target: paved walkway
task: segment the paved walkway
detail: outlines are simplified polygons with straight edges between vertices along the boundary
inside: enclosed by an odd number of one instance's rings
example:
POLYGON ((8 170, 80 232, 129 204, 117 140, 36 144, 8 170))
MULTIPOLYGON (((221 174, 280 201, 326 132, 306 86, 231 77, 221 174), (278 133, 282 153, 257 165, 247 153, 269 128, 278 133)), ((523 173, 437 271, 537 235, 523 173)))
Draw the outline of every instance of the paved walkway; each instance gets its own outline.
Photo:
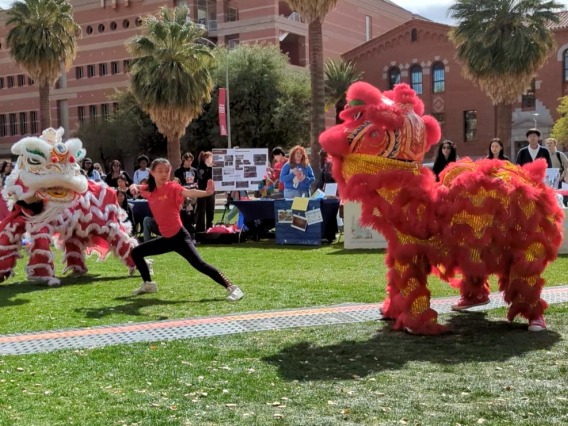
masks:
MULTIPOLYGON (((6 335, 0 335, 0 355, 17 355, 68 349, 89 348, 138 342, 151 342, 224 335, 249 332, 313 326, 367 322, 381 319, 380 304, 345 304, 340 305, 273 311, 269 311, 173 320, 76 329, 69 329, 6 335)), ((542 297, 551 304, 568 302, 568 285, 564 286, 544 288, 542 297)), ((432 307, 441 314, 451 312, 451 305, 457 302, 457 297, 432 299, 432 307)), ((473 311, 483 311, 505 306, 500 294, 492 293, 490 304, 471 309, 473 311)))

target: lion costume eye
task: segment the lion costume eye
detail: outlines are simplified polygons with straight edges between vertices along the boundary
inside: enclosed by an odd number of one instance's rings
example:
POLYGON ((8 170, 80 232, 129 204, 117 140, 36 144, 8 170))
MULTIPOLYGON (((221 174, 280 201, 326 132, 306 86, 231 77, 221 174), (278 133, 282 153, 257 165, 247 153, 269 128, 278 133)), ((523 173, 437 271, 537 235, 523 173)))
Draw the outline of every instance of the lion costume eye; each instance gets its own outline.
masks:
POLYGON ((43 162, 37 158, 33 157, 27 157, 26 162, 30 165, 39 165, 43 162))
POLYGON ((54 147, 54 150, 57 154, 62 155, 66 154, 68 150, 67 146, 65 144, 61 143, 57 143, 54 147))

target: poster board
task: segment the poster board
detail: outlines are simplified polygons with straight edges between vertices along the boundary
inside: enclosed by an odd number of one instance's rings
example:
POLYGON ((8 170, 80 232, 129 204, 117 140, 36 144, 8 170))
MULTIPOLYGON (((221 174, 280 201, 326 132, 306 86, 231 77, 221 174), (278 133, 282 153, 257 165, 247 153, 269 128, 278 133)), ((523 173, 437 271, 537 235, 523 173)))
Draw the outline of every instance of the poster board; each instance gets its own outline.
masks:
POLYGON ((563 233, 563 240, 562 244, 559 249, 559 254, 568 254, 568 208, 563 208, 564 214, 564 220, 563 224, 564 228, 563 233))
POLYGON ((259 184, 266 174, 266 170, 269 165, 269 157, 267 148, 237 148, 235 149, 216 149, 212 150, 213 155, 212 178, 215 184, 216 191, 231 191, 235 190, 254 191, 258 190, 259 184))
POLYGON ((560 176, 560 169, 558 168, 547 168, 545 173, 544 182, 546 185, 552 188, 558 188, 558 184, 560 176))
POLYGON ((359 203, 351 202, 346 202, 344 205, 344 249, 373 249, 378 248, 383 249, 387 247, 387 243, 383 235, 373 229, 364 227, 361 226, 359 220, 361 213, 361 208, 359 203))

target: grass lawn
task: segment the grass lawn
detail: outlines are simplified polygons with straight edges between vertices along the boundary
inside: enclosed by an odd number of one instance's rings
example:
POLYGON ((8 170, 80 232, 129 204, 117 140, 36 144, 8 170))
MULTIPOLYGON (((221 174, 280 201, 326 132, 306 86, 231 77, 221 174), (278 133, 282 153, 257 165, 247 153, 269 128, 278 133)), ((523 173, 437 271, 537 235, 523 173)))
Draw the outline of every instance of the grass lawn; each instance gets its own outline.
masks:
MULTIPOLYGON (((528 334, 525 324, 505 324, 503 309, 484 314, 451 314, 440 318, 451 325, 455 333, 446 336, 418 337, 389 331, 387 323, 372 323, 287 330, 167 342, 158 342, 0 358, 0 425, 308 425, 568 425, 567 363, 568 305, 552 305, 546 313, 550 331, 528 334)), ((26 283, 22 260, 16 277, 0 285, 0 334, 264 310, 358 302, 380 302, 384 296, 385 276, 384 253, 376 251, 344 251, 341 244, 317 248, 277 246, 272 241, 228 246, 198 246, 204 258, 221 269, 247 292, 242 302, 226 303, 224 289, 199 275, 175 255, 156 256, 154 267, 160 293, 130 298, 130 291, 140 283, 139 277, 128 277, 126 268, 112 258, 104 263, 89 262, 90 274, 82 279, 65 278, 60 289, 26 283)), ((548 268, 545 276, 550 286, 566 283, 567 257, 562 257, 548 268)), ((457 295, 457 291, 433 278, 429 282, 434 296, 457 295)))
POLYGON ((375 323, 298 329, 159 343, 126 345, 94 349, 0 358, 0 425, 361 425, 564 425, 568 423, 568 400, 566 390, 568 379, 568 309, 566 305, 552 305, 547 316, 551 331, 529 334, 521 324, 509 325, 502 321, 504 309, 485 314, 455 314, 446 316, 455 331, 451 336, 419 337, 389 331, 387 324, 375 323))
MULTIPOLYGON (((49 288, 44 285, 27 282, 23 268, 26 258, 20 260, 17 270, 17 276, 0 285, 0 334, 156 320, 180 318, 252 311, 327 305, 352 302, 369 303, 382 301, 385 294, 385 277, 384 252, 373 250, 344 250, 341 243, 319 248, 275 245, 274 241, 255 243, 250 242, 226 246, 200 245, 198 249, 206 261, 218 267, 246 293, 245 299, 233 304, 226 302, 224 289, 205 276, 198 273, 175 253, 156 257, 154 264, 154 278, 159 286, 159 293, 134 298, 131 293, 141 282, 139 275, 129 278, 126 267, 112 257, 101 263, 89 258, 89 274, 81 278, 65 277, 60 288, 49 288)), ((547 269, 545 277, 549 285, 558 285, 567 282, 565 272, 568 268, 568 257, 561 257, 547 269)), ((431 276, 430 285, 433 296, 457 295, 459 291, 431 276)), ((60 256, 55 267, 62 271, 60 256)))

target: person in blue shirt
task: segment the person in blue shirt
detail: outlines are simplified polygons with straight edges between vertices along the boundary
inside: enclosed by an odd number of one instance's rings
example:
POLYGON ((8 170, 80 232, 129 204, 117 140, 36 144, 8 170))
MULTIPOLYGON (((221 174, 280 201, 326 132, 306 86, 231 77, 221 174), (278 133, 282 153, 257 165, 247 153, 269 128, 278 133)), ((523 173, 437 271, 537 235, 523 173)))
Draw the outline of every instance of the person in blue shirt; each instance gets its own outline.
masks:
POLYGON ((309 162, 305 149, 301 146, 297 145, 290 151, 289 160, 282 168, 280 175, 280 180, 284 185, 284 198, 304 197, 308 197, 310 193, 310 189, 315 180, 314 174, 309 162))

